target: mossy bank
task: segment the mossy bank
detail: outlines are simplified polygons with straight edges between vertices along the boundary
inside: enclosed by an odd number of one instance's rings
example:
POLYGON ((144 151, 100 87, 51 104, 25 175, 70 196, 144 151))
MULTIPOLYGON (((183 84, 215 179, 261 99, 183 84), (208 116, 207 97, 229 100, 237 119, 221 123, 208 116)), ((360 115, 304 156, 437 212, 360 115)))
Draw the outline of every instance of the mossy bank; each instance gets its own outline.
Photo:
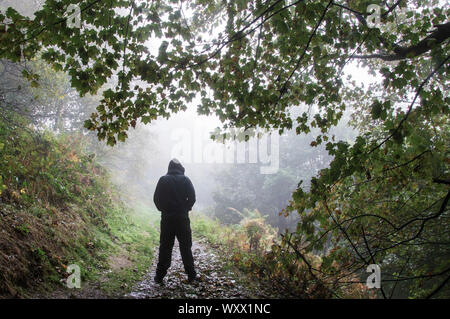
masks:
MULTIPOLYGON (((156 213, 144 206, 131 207, 121 197, 121 192, 111 184, 107 170, 97 163, 94 156, 86 150, 84 137, 80 134, 57 135, 47 132, 36 132, 18 118, 11 121, 0 121, 0 297, 7 298, 11 297, 22 298, 52 296, 55 292, 72 295, 72 291, 65 287, 68 275, 67 267, 74 264, 79 266, 81 275, 81 289, 94 283, 100 294, 106 297, 119 296, 126 292, 134 281, 138 280, 152 262, 154 246, 158 238, 156 229, 152 224, 156 213)), ((73 290, 74 295, 81 290, 73 290)))

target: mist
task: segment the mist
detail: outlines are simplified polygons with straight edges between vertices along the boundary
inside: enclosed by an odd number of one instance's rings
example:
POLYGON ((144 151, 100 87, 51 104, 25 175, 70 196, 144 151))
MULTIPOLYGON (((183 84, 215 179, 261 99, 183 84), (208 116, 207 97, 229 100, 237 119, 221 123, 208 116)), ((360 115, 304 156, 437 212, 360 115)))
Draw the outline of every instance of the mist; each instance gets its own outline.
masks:
POLYGON ((447 298, 449 294, 448 204, 450 200, 448 144, 448 43, 450 28, 448 5, 441 1, 375 1, 374 5, 361 1, 174 1, 0 0, 0 296, 33 298, 63 295, 72 299, 71 289, 83 283, 89 288, 77 291, 78 297, 159 298, 387 298, 447 298))

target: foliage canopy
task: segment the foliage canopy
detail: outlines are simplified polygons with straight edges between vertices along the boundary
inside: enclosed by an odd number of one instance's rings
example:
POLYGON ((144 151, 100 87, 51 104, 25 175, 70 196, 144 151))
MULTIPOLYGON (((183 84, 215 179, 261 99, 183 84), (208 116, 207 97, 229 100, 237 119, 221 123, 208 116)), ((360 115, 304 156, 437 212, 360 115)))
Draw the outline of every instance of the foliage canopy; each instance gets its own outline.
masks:
MULTIPOLYGON (((84 126, 112 145, 127 138, 127 129, 135 127, 137 119, 145 123, 185 109, 188 102, 197 101, 199 114, 217 114, 225 130, 230 127, 275 129, 281 131, 294 128, 299 135, 318 127, 321 132, 310 146, 326 143, 326 149, 334 158, 329 167, 311 180, 311 189, 305 190, 300 185, 284 213, 298 212, 302 220, 294 236, 286 236, 287 244, 319 282, 334 288, 341 269, 335 269, 333 260, 348 260, 344 272, 356 273, 371 263, 382 263, 391 277, 386 278, 386 289, 396 290, 398 282, 407 284, 412 296, 435 296, 443 291, 450 278, 448 234, 449 230, 447 203, 449 199, 448 112, 448 39, 450 35, 449 10, 437 0, 397 1, 289 1, 283 0, 193 1, 47 0, 31 19, 10 8, 0 15, 0 58, 18 61, 40 55, 57 70, 65 70, 71 77, 71 85, 82 94, 96 94, 107 82, 111 88, 103 90, 103 100, 84 126), (361 131, 354 144, 335 140, 328 132, 341 118, 346 110, 355 110, 355 124, 361 131), (369 85, 355 82, 344 71, 356 61, 381 80, 369 85), (66 7, 75 1, 81 8, 82 28, 67 27, 66 7), (302 251, 324 251, 325 257, 320 269, 312 268, 302 251), (374 3, 380 6, 380 23, 371 29, 367 7, 374 3), (331 250, 324 249, 324 244, 330 245, 330 235, 332 239, 331 250)), ((383 296, 390 297, 383 289, 383 296)))

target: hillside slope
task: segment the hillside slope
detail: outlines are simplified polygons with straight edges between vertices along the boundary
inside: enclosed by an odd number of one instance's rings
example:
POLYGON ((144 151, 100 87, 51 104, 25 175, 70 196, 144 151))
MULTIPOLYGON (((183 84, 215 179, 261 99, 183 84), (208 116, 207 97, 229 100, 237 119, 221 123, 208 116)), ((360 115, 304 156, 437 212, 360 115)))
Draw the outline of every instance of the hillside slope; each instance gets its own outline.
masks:
POLYGON ((83 146, 83 135, 56 136, 48 132, 38 133, 17 118, 10 121, 0 120, 0 298, 17 297, 48 296, 56 289, 65 289, 68 265, 75 264, 80 267, 82 286, 90 281, 101 282, 100 287, 106 295, 121 295, 128 289, 128 283, 139 279, 151 263, 153 247, 157 239, 157 231, 150 225, 148 209, 137 211, 126 206, 120 198, 120 192, 111 185, 107 171, 96 162, 93 155, 87 153, 83 146))

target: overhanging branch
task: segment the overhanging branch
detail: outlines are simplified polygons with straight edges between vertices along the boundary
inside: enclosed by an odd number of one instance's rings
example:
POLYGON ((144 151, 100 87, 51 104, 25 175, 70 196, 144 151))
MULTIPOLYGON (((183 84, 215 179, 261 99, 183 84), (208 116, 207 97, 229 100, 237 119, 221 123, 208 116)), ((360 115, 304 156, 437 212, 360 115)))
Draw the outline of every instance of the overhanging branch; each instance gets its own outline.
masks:
POLYGON ((394 50, 394 54, 383 54, 379 53, 364 55, 355 55, 351 58, 364 59, 372 59, 376 58, 381 59, 385 61, 395 61, 402 60, 410 58, 414 58, 423 54, 427 52, 433 48, 441 44, 445 41, 450 37, 450 21, 445 24, 437 25, 435 30, 429 35, 415 45, 410 46, 406 47, 397 46, 394 50))

